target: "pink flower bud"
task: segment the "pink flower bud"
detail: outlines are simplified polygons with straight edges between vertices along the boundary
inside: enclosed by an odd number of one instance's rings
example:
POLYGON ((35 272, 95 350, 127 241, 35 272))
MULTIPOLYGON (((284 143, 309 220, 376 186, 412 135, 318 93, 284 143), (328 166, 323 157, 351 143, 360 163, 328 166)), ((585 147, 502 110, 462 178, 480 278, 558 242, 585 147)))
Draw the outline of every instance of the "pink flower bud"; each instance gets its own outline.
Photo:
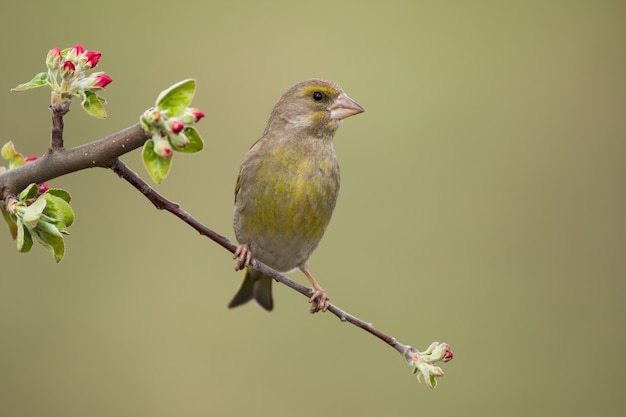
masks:
POLYGON ((74 52, 75 56, 79 56, 83 54, 85 50, 82 44, 78 44, 71 48, 70 53, 74 52))
POLYGON ((435 346, 432 352, 432 360, 437 361, 442 360, 440 361, 448 362, 453 359, 453 353, 450 347, 447 343, 440 343, 435 346))
POLYGON ((24 159, 25 163, 36 161, 36 160, 40 158, 37 156, 29 156, 31 157, 27 157, 24 159))
POLYGON ((178 134, 183 130, 185 126, 184 125, 180 120, 176 119, 170 119, 170 129, 174 134, 178 134))
POLYGON ((95 82, 94 88, 103 88, 105 87, 112 82, 112 80, 110 76, 109 76, 105 73, 100 73, 98 74, 94 74, 94 78, 96 79, 96 84, 95 82))
POLYGON ((49 186, 47 183, 40 183, 42 184, 38 184, 38 194, 40 195, 48 191, 50 187, 49 186))
POLYGON ((186 148, 189 143, 189 139, 185 134, 181 132, 181 133, 173 135, 168 136, 171 144, 177 149, 182 149, 186 148))
POLYGON ((154 137, 153 139, 154 145, 154 152, 159 156, 164 158, 168 158, 172 156, 172 149, 170 143, 166 140, 159 138, 156 141, 154 137))
POLYGON ((112 80, 106 73, 102 72, 99 72, 92 74, 87 78, 80 81, 77 85, 77 87, 83 89, 88 90, 92 90, 101 89, 107 86, 112 80))
POLYGON ((95 68, 98 63, 101 56, 101 52, 89 50, 85 52, 81 58, 81 60, 84 60, 84 64, 85 68, 95 68))
POLYGON ((62 72, 62 74, 65 79, 69 79, 73 77, 76 68, 73 62, 68 60, 63 63, 62 72))
POLYGON ((182 115, 180 117, 181 121, 187 125, 191 124, 196 123, 202 118, 205 116, 202 112, 195 108, 186 108, 182 115))
POLYGON ((195 117, 195 122, 197 122, 204 117, 205 117, 205 114, 202 112, 196 109, 195 108, 192 112, 192 113, 195 117))
POLYGON ((54 70, 60 68, 61 64, 62 57, 61 50, 58 48, 52 48, 48 53, 46 60, 46 64, 49 69, 54 70))

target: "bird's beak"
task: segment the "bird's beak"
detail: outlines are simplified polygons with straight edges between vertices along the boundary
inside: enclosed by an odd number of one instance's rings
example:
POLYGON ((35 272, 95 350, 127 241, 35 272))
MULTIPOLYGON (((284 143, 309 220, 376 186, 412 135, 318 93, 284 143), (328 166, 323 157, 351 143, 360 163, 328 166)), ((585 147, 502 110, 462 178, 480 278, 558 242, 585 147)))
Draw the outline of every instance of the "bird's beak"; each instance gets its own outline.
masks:
POLYGON ((330 107, 330 115, 331 119, 342 120, 350 116, 358 114, 364 112, 363 108, 353 100, 343 93, 342 92, 330 107))

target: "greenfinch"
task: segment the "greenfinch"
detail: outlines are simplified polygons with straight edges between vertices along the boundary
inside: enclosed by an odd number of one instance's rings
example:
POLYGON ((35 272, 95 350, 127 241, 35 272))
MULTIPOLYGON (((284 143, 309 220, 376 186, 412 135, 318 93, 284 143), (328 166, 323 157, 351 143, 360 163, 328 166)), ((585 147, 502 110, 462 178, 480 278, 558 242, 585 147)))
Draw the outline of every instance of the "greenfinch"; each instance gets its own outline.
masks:
POLYGON ((297 84, 284 93, 274 107, 261 138, 254 143, 245 156, 240 168, 235 190, 234 229, 239 245, 234 254, 237 270, 246 268, 242 285, 230 303, 230 309, 254 299, 266 311, 273 310, 272 278, 248 267, 253 257, 282 273, 300 268, 313 286, 311 312, 325 311, 329 304, 327 295, 308 270, 309 258, 320 242, 329 222, 337 200, 340 182, 340 174, 333 143, 335 133, 345 118, 361 113, 364 109, 344 93, 340 86, 333 82, 319 79, 310 79, 297 84))

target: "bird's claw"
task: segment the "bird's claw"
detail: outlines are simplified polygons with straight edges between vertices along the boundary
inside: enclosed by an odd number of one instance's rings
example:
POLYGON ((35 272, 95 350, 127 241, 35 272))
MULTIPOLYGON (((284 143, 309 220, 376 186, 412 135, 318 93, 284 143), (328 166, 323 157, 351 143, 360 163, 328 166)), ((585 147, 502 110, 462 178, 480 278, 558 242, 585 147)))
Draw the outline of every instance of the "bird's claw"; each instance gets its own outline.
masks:
POLYGON ((324 312, 327 311, 330 305, 330 301, 325 291, 321 288, 314 291, 312 295, 309 299, 309 303, 311 303, 310 313, 312 314, 320 311, 324 312))
POLYGON ((248 245, 244 244, 237 247, 233 255, 233 259, 237 259, 237 262, 235 266, 235 271, 239 271, 245 267, 249 266, 252 258, 252 253, 248 245))

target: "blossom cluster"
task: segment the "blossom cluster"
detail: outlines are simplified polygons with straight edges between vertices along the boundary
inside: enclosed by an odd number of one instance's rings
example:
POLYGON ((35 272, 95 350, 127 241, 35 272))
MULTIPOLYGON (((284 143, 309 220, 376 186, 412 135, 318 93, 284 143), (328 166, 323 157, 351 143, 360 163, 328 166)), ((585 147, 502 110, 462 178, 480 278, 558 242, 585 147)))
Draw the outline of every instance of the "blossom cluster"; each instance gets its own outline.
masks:
POLYGON ((111 77, 104 72, 94 72, 87 76, 86 71, 96 67, 102 54, 98 51, 86 50, 80 43, 73 47, 62 51, 58 48, 54 48, 49 51, 46 58, 46 65, 48 69, 48 76, 47 83, 55 94, 52 95, 52 104, 60 102, 76 97, 83 99, 86 91, 94 92, 102 89, 112 82, 111 77))
POLYGON ((433 342, 424 352, 419 352, 413 349, 406 353, 407 359, 413 367, 412 373, 416 374, 419 381, 422 377, 430 388, 435 388, 437 384, 436 378, 445 376, 443 370, 439 367, 433 364, 437 362, 448 362, 452 360, 454 356, 450 346, 446 343, 433 342))
POLYGON ((147 132, 151 134, 154 145, 154 152, 159 156, 163 158, 168 158, 172 156, 173 150, 183 150, 190 144, 190 139, 184 130, 196 123, 206 115, 198 109, 190 107, 185 108, 183 112, 176 116, 169 116, 170 111, 155 107, 146 111, 141 119, 142 125, 147 132))

